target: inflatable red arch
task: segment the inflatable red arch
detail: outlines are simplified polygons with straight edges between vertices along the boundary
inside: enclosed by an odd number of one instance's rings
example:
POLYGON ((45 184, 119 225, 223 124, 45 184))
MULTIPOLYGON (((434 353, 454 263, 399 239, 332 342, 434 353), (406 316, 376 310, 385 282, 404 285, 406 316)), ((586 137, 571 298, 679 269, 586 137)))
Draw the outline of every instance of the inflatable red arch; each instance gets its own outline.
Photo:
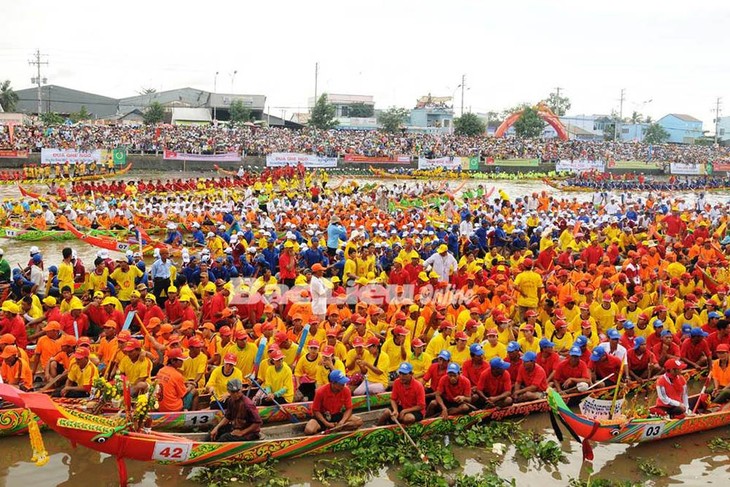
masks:
MULTIPOLYGON (((562 140, 567 140, 569 139, 567 131, 557 115, 543 102, 539 102, 534 108, 542 119, 549 124, 556 130, 558 137, 562 140)), ((519 119, 524 110, 520 110, 509 115, 496 130, 495 137, 503 137, 507 130, 519 119)))

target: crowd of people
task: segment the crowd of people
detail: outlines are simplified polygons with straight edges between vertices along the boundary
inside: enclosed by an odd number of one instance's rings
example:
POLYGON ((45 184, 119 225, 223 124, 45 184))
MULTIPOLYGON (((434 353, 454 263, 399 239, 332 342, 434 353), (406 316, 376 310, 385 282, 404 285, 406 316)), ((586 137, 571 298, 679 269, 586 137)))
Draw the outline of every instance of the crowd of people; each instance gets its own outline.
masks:
POLYGON ((388 133, 380 131, 320 130, 310 129, 294 130, 281 128, 212 126, 140 125, 82 125, 51 127, 31 125, 14 127, 12 141, 8 127, 0 125, 0 148, 37 151, 43 148, 78 149, 83 150, 125 148, 131 153, 159 153, 165 150, 198 154, 235 152, 243 155, 258 156, 279 152, 315 154, 331 157, 343 157, 348 154, 379 157, 411 156, 432 158, 452 156, 475 157, 498 160, 507 159, 539 159, 546 162, 581 159, 614 161, 627 160, 666 163, 675 162, 701 164, 727 158, 730 154, 726 148, 695 145, 663 144, 646 144, 634 142, 590 141, 547 139, 498 138, 481 136, 471 137, 447 134, 388 133))
POLYGON ((68 200, 69 218, 77 218, 79 207, 98 215, 151 213, 168 220, 168 243, 184 245, 189 230, 198 247, 184 249, 177 259, 164 247, 150 266, 134 251, 115 257, 103 249, 86 269, 71 247, 58 256, 45 256, 33 248, 26 267, 12 269, 0 252, 0 278, 9 282, 0 320, 0 371, 3 381, 26 390, 61 379, 57 395, 85 397, 99 373, 110 379, 123 372, 137 395, 154 384, 159 390, 161 412, 197 408, 200 397, 210 395, 227 402, 227 420, 210 433, 213 438, 232 440, 257 438, 260 425, 255 406, 314 400, 308 433, 360 427, 362 420, 352 413, 351 396, 391 391, 391 404, 379 420, 382 425, 395 420, 409 424, 430 416, 462 414, 475 408, 500 407, 544 398, 549 385, 560 391, 584 390, 596 383, 615 384, 624 361, 629 382, 657 381, 657 414, 692 414, 678 372, 686 367, 711 371, 713 403, 722 404, 730 400, 730 330, 728 204, 691 203, 674 196, 624 197, 584 203, 537 193, 513 198, 502 190, 494 199, 479 186, 466 201, 433 183, 372 188, 368 191, 299 185, 295 177, 285 189, 260 184, 242 187, 234 194, 181 192, 176 198, 119 201, 100 198, 68 200))

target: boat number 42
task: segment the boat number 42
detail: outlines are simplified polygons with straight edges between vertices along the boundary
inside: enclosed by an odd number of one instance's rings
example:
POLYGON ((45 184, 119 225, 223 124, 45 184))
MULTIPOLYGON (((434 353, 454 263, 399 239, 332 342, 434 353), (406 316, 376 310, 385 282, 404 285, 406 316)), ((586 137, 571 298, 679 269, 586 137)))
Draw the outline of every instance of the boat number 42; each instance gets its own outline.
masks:
POLYGON ((642 439, 655 439, 661 437, 664 429, 664 424, 656 424, 654 425, 645 425, 643 429, 642 439))
POLYGON ((191 445, 187 444, 163 442, 156 442, 153 454, 153 459, 157 460, 178 462, 187 460, 191 450, 191 445))

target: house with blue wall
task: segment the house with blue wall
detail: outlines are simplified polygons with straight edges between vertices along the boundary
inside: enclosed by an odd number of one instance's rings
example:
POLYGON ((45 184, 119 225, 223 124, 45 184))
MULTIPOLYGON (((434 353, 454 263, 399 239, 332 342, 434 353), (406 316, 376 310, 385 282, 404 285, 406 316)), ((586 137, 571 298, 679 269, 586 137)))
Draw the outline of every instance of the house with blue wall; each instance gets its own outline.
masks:
POLYGON ((666 142, 673 143, 692 144, 697 139, 703 136, 702 121, 687 114, 667 114, 656 122, 669 133, 669 138, 666 142))

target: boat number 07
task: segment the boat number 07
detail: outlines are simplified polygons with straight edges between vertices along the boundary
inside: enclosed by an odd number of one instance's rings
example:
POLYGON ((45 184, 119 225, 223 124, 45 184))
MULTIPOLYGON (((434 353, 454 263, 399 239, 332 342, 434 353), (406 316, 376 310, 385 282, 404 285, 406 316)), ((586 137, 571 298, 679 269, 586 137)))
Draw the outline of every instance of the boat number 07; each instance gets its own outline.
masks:
POLYGON ((189 456, 191 448, 190 444, 173 443, 165 442, 156 442, 152 457, 156 460, 180 462, 187 460, 189 456))
POLYGON ((661 436, 663 432, 664 426, 663 424, 657 424, 653 425, 648 425, 644 426, 642 438, 646 439, 653 439, 657 438, 661 436))

